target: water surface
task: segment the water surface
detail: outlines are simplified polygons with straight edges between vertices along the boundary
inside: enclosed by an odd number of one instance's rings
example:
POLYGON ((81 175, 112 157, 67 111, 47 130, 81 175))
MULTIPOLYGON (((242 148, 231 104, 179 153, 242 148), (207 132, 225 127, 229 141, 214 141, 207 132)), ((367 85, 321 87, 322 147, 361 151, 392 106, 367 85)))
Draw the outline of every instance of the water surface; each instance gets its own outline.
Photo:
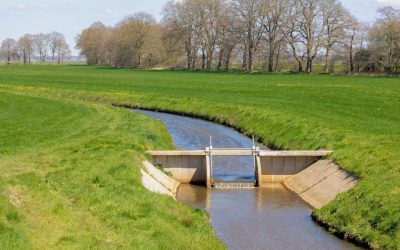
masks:
MULTIPOLYGON (((313 222, 310 216, 311 208, 295 194, 280 184, 272 184, 267 187, 247 190, 233 190, 211 189, 190 185, 181 185, 177 195, 178 200, 193 206, 207 210, 211 217, 211 223, 216 233, 226 244, 231 249, 327 249, 358 249, 357 247, 330 234, 313 222)), ((137 111, 151 116, 164 122, 168 129, 176 146, 186 150, 202 149, 210 145, 210 136, 212 136, 212 145, 217 148, 249 148, 253 145, 252 140, 232 129, 212 122, 175 115, 148 111, 139 110, 137 111)), ((254 165, 252 157, 213 157, 213 178, 221 180, 254 180, 254 165)))

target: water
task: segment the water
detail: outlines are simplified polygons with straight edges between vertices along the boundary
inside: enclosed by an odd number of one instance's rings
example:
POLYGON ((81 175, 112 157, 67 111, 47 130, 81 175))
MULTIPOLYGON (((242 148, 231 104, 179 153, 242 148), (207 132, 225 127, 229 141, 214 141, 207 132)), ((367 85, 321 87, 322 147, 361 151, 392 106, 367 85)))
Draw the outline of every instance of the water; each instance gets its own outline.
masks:
MULTIPOLYGON (((287 189, 281 184, 272 184, 265 188, 229 190, 221 189, 209 189, 202 187, 190 185, 181 185, 177 195, 177 199, 192 206, 204 209, 210 213, 212 225, 216 233, 226 244, 231 249, 303 249, 307 250, 316 249, 332 250, 341 249, 357 249, 359 248, 330 234, 313 222, 310 216, 311 208, 295 194, 287 189)), ((206 148, 210 143, 209 136, 212 136, 213 147, 234 148, 252 148, 252 141, 231 128, 210 122, 181 116, 140 110, 139 112, 146 114, 160 120, 165 123, 177 147, 189 150, 206 148)), ((214 179, 226 181, 243 180, 248 181, 254 179, 254 167, 252 157, 213 157, 214 179)))

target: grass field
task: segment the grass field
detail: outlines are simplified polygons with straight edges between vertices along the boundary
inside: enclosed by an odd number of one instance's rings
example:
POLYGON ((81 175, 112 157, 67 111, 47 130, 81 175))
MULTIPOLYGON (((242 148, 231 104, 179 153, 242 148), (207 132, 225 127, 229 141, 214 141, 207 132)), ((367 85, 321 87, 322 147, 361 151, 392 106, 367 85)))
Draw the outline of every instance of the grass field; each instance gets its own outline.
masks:
POLYGON ((12 94, 0 91, 0 249, 144 249, 203 248, 208 249, 223 248, 222 244, 214 235, 206 214, 177 203, 173 199, 148 192, 142 187, 138 170, 147 148, 171 148, 171 141, 163 125, 156 121, 127 110, 108 106, 77 101, 68 101, 12 94))
MULTIPOLYGON (((357 237, 362 241, 367 241, 375 248, 400 248, 400 78, 392 78, 294 74, 262 74, 218 73, 128 70, 108 68, 69 65, 61 66, 0 67, 0 91, 12 94, 29 95, 44 98, 64 99, 102 104, 124 105, 166 110, 205 117, 237 128, 248 134, 254 134, 267 145, 274 148, 293 149, 311 149, 326 148, 336 150, 332 156, 342 167, 360 177, 359 183, 353 190, 340 196, 328 206, 314 212, 318 219, 330 224, 338 230, 357 237)), ((5 152, 14 152, 20 143, 13 143, 5 152)), ((146 142, 153 145, 155 138, 143 138, 142 142, 146 142)), ((58 131, 64 136, 71 136, 72 132, 58 131)), ((140 145, 131 144, 125 146, 134 148, 140 145)), ((121 155, 125 163, 130 160, 121 155)), ((138 161, 129 164, 137 167, 138 161)), ((38 137, 37 142, 47 141, 38 137)), ((55 131, 59 127, 54 125, 55 131)))

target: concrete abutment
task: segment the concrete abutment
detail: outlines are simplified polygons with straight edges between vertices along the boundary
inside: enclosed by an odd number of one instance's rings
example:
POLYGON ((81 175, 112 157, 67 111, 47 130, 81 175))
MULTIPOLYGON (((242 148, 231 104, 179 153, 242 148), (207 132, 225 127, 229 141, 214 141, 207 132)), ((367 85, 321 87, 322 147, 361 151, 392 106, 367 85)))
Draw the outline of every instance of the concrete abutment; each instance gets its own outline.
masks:
MULTIPOLYGON (((321 160, 326 156, 333 152, 327 150, 305 151, 276 151, 253 149, 211 149, 207 148, 203 150, 167 151, 150 151, 148 152, 152 157, 153 164, 158 164, 171 174, 171 178, 181 183, 201 184, 209 188, 214 187, 222 187, 229 186, 219 182, 214 184, 212 172, 212 156, 254 156, 255 186, 262 187, 270 183, 284 183, 288 188, 297 193, 306 201, 316 208, 321 207, 333 200, 339 193, 347 191, 355 185, 357 180, 331 161, 321 160)), ((248 187, 249 185, 238 184, 232 186, 239 187, 248 187)))

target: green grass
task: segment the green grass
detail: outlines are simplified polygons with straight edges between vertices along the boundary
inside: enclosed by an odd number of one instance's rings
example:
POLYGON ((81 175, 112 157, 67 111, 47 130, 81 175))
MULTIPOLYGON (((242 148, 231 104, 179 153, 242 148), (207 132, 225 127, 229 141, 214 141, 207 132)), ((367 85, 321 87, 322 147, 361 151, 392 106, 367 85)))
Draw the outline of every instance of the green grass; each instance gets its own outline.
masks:
POLYGON ((142 115, 120 108, 87 102, 62 100, 7 93, 0 89, 0 249, 148 249, 203 248, 208 249, 223 248, 222 243, 214 236, 207 214, 178 203, 171 198, 151 193, 144 189, 141 184, 139 169, 147 149, 172 148, 171 141, 164 126, 159 122, 142 115))
POLYGON ((350 191, 341 195, 327 206, 314 212, 319 219, 350 235, 355 235, 375 248, 400 248, 400 78, 289 74, 207 73, 203 72, 129 70, 76 65, 58 66, 0 67, 0 89, 6 92, 48 97, 90 101, 96 103, 135 106, 152 109, 159 109, 201 116, 238 128, 247 134, 254 134, 267 145, 274 148, 295 149, 311 149, 326 148, 336 150, 332 156, 342 167, 360 177, 358 185, 350 191))

